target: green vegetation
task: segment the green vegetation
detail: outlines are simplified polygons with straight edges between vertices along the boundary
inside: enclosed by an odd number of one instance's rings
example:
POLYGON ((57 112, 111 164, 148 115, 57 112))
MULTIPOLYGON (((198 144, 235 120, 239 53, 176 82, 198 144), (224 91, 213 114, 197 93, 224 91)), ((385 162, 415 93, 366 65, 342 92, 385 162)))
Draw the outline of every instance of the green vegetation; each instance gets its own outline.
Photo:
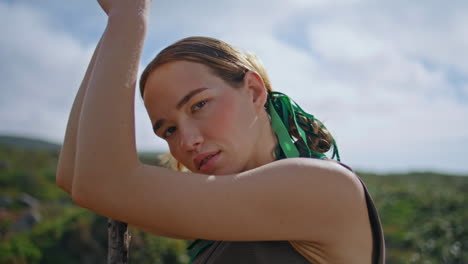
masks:
MULTIPOLYGON (((69 195, 55 185, 55 173, 58 157, 58 149, 52 145, 48 145, 32 141, 26 142, 14 137, 0 137, 0 264, 32 264, 41 263, 54 264, 105 263, 107 256, 107 218, 98 215, 74 205, 70 199, 69 195), (36 220, 31 220, 32 215, 40 215, 36 220), (45 148, 41 151, 38 145, 45 148)), ((188 263, 188 257, 186 253, 186 247, 189 243, 185 241, 159 237, 131 228, 130 263, 173 264, 188 263)), ((141 158, 146 163, 157 163, 155 154, 143 154, 141 158)))
MULTIPOLYGON (((58 156, 57 147, 43 143, 33 144, 33 148, 17 138, 11 141, 11 137, 0 137, 0 263, 10 264, 31 263, 105 263, 107 251, 107 219, 74 205, 70 200, 69 196, 55 185, 55 172, 58 156), (5 144, 5 138, 10 142, 5 144)), ((369 173, 357 173, 363 178, 377 205, 384 227, 387 249, 387 263, 444 263, 449 264, 468 263, 468 216, 467 203, 468 177, 428 173, 419 173, 384 175, 377 175, 369 173)), ((155 236, 131 228, 130 263, 161 263, 168 264, 189 263, 185 248, 188 242, 155 236)), ((147 163, 157 163, 155 155, 146 154, 141 157, 147 163)))
POLYGON ((387 258, 388 263, 468 263, 468 198, 467 194, 468 186, 468 176, 453 176, 431 173, 414 173, 402 175, 386 175, 360 174, 372 194, 379 212, 384 228, 386 243, 388 251, 387 258))

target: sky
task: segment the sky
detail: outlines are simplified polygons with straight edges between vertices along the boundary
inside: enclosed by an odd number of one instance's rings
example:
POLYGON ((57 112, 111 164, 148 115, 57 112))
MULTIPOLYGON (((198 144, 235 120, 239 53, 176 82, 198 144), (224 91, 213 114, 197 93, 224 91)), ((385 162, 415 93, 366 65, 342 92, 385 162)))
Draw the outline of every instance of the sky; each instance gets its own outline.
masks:
MULTIPOLYGON (((149 28, 141 63, 141 69, 164 47, 182 38, 190 36, 208 36, 218 38, 243 50, 257 54, 266 68, 274 89, 290 95, 301 107, 325 123, 337 141, 343 162, 358 170, 381 173, 416 171, 433 171, 468 175, 468 15, 468 2, 464 0, 441 1, 325 0, 232 0, 153 0, 149 28)), ((60 0, 0 0, 0 90, 0 134, 36 137, 58 143, 62 143, 71 106, 95 46, 106 26, 106 16, 94 0, 74 0, 65 2, 60 0)), ((140 98, 136 96, 136 136, 138 151, 168 151, 166 143, 153 134, 148 116, 140 98)))

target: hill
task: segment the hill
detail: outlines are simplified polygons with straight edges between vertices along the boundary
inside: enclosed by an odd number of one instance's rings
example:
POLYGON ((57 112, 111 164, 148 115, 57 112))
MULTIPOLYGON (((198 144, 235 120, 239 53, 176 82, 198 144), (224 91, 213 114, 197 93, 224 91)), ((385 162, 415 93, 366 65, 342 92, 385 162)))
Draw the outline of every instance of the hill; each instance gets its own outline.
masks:
MULTIPOLYGON (((55 171, 57 163, 59 146, 40 140, 2 136, 0 140, 0 263, 10 264, 17 263, 105 263, 107 240, 106 219, 84 209, 75 206, 70 200, 69 196, 55 185, 55 171)), ((457 264, 468 263, 468 216, 467 203, 468 177, 456 176, 439 173, 423 172, 416 172, 404 174, 378 174, 357 172, 366 184, 377 206, 383 225, 387 248, 387 263, 434 263, 457 264)), ((130 254, 130 263, 153 263, 176 264, 187 263, 186 242, 155 236, 133 229, 130 254)), ((139 157, 146 162, 157 164, 157 153, 145 153, 139 157)))
POLYGON ((0 145, 13 147, 16 148, 29 150, 50 151, 59 151, 61 146, 57 144, 52 143, 40 139, 36 139, 24 137, 7 135, 0 135, 0 145))

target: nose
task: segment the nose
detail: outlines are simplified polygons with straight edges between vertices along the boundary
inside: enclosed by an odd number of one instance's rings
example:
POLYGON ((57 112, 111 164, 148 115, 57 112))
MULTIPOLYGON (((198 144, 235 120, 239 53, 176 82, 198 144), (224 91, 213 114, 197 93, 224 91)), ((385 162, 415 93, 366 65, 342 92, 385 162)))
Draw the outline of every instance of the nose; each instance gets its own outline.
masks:
POLYGON ((198 128, 192 125, 187 125, 183 127, 179 127, 179 146, 181 149, 189 152, 198 151, 203 141, 203 138, 198 128))

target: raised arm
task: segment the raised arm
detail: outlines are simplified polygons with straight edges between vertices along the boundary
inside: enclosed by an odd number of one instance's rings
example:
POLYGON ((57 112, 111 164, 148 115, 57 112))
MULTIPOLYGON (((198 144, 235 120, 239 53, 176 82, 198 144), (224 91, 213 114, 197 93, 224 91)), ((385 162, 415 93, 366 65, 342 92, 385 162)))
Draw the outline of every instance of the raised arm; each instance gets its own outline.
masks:
POLYGON ((118 171, 127 170, 138 163, 135 140, 134 109, 135 83, 137 79, 138 67, 146 31, 148 0, 118 0, 112 2, 109 13, 107 26, 102 38, 94 69, 88 85, 88 89, 84 98, 78 130, 76 161, 74 184, 77 180, 77 175, 84 175, 84 180, 89 175, 98 172, 102 175, 111 175, 118 171))
POLYGON ((147 25, 148 0, 115 0, 109 9, 109 18, 107 27, 102 38, 92 74, 83 100, 76 143, 76 152, 72 196, 76 203, 108 217, 129 223, 156 234, 168 234, 188 238, 201 238, 217 240, 304 240, 327 242, 351 234, 358 234, 369 227, 363 189, 358 179, 350 172, 333 162, 309 159, 289 159, 271 163, 261 167, 235 175, 216 176, 178 172, 139 163, 135 146, 134 101, 137 72, 147 25), (362 222, 368 225, 355 225, 362 222))
POLYGON ((90 77, 92 74, 99 49, 101 41, 99 41, 96 47, 89 64, 74 101, 69 118, 67 126, 64 141, 60 153, 56 174, 56 184, 69 194, 72 194, 72 187, 75 164, 76 151, 78 127, 83 101, 88 85, 90 77))
MULTIPOLYGON (((69 118, 65 135, 64 142, 61 149, 56 174, 56 184, 68 193, 72 194, 73 179, 75 172, 75 163, 78 137, 77 137, 83 102, 92 75, 94 74, 96 62, 100 49, 103 36, 98 43, 93 54, 85 74, 78 91, 73 104, 69 118)), ((176 235, 163 232, 159 232, 155 233, 154 230, 139 226, 133 225, 141 229, 159 235, 176 238, 183 238, 176 235)), ((103 3, 99 2, 101 6, 108 15, 110 10, 109 3, 105 2, 103 3)), ((115 10, 112 16, 123 15, 121 14, 117 14, 115 10)), ((140 21, 136 20, 133 22, 137 23, 140 21)), ((109 34, 103 33, 104 36, 109 34)))
MULTIPOLYGON (((79 125, 85 97, 93 75, 94 75, 98 58, 102 61, 102 56, 99 56, 103 39, 109 33, 109 24, 97 45, 80 86, 74 101, 69 118, 63 144, 60 153, 56 174, 56 181, 57 185, 70 194, 72 194, 73 179, 75 174, 78 145, 83 144, 82 140, 78 144, 78 137, 79 125)), ((124 24, 126 19, 132 21, 125 27, 120 27, 122 34, 130 37, 132 35, 125 32, 131 30, 131 26, 140 27, 140 34, 145 29, 143 21, 145 21, 146 14, 145 12, 144 3, 132 3, 132 1, 112 1, 102 0, 98 2, 104 10, 109 15, 109 21, 113 20, 112 24, 117 24, 119 19, 124 24), (128 9, 135 5, 133 13, 128 9)), ((118 50, 107 50, 106 54, 114 52, 117 54, 118 50)), ((121 44, 117 42, 111 45, 117 46, 121 44)), ((126 69, 131 71, 131 65, 126 69)), ((108 77, 114 78, 113 74, 108 77)), ((105 48, 108 49, 109 43, 105 48)), ((125 65, 120 66, 125 67, 125 65)))

